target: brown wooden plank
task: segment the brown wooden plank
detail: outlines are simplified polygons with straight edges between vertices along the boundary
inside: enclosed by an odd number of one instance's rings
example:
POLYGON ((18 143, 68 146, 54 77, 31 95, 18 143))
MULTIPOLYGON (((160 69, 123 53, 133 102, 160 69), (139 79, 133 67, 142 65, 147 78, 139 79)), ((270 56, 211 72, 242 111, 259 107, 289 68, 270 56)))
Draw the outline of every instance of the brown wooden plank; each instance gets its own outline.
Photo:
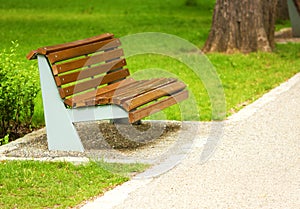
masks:
MULTIPOLYGON (((136 91, 137 92, 141 92, 141 89, 144 89, 145 87, 150 85, 158 81, 160 79, 153 79, 149 80, 144 80, 138 81, 132 85, 124 88, 119 88, 112 96, 116 103, 121 100, 121 98, 128 96, 128 97, 132 98, 132 97, 137 95, 136 91)), ((121 104, 121 102, 118 103, 121 104)))
POLYGON ((126 101, 121 104, 121 105, 125 110, 129 111, 133 109, 135 109, 143 105, 158 99, 164 96, 168 96, 180 91, 184 89, 186 86, 185 84, 179 81, 177 81, 177 82, 169 84, 145 93, 126 101))
POLYGON ((109 39, 112 39, 114 35, 110 33, 106 33, 100 35, 84 39, 66 43, 62 44, 55 45, 42 47, 38 49, 38 53, 43 54, 45 55, 56 51, 60 51, 63 50, 80 46, 92 43, 109 39))
POLYGON ((110 104, 110 99, 106 97, 100 97, 102 98, 98 98, 97 101, 93 100, 93 99, 85 101, 79 101, 77 104, 76 102, 76 107, 82 107, 93 106, 102 105, 106 105, 110 104))
MULTIPOLYGON (((115 104, 112 102, 112 98, 117 92, 122 91, 124 91, 124 89, 132 90, 133 89, 138 85, 145 82, 141 81, 132 81, 134 82, 130 82, 123 84, 123 83, 116 88, 109 91, 98 94, 93 98, 86 99, 84 105, 85 106, 97 105, 110 104, 115 104)), ((112 84, 107 85, 110 86, 114 84, 112 84)), ((126 78, 125 80, 127 80, 126 78)))
POLYGON ((104 52, 105 53, 98 54, 91 56, 86 57, 75 60, 71 60, 71 61, 60 64, 55 64, 52 66, 53 74, 56 75, 60 73, 69 72, 67 71, 73 70, 87 66, 93 65, 98 63, 114 59, 115 58, 121 57, 124 56, 123 49, 119 48, 120 49, 116 49, 104 52))
MULTIPOLYGON (((133 80, 129 82, 121 82, 121 83, 117 88, 113 89, 109 90, 111 91, 102 92, 98 94, 93 98, 86 99, 84 102, 85 106, 98 105, 108 104, 112 104, 111 102, 111 98, 113 94, 118 90, 116 89, 123 88, 129 86, 133 86, 131 85, 139 81, 136 81, 133 80)), ((113 85, 116 83, 108 85, 109 86, 113 85)), ((128 80, 130 79, 126 79, 124 81, 128 80)))
POLYGON ((33 50, 29 52, 26 56, 26 57, 28 60, 35 59, 37 54, 37 50, 33 50))
POLYGON ((110 62, 97 66, 89 68, 79 71, 63 75, 59 76, 55 76, 55 78, 57 86, 59 86, 84 79, 102 74, 122 67, 126 65, 126 63, 125 59, 121 59, 117 60, 110 62))
POLYGON ((149 91, 156 89, 160 87, 177 81, 177 79, 173 78, 161 78, 157 79, 153 79, 144 81, 144 83, 140 83, 142 84, 133 89, 129 89, 129 90, 125 92, 121 91, 114 95, 113 99, 113 103, 121 105, 123 103, 127 100, 129 100, 136 96, 141 95, 149 91))
POLYGON ((129 76, 129 70, 127 69, 123 69, 97 78, 91 79, 87 81, 81 82, 77 84, 63 88, 60 88, 59 90, 61 98, 64 98, 80 92, 85 91, 89 89, 95 88, 101 85, 105 84, 118 80, 122 79, 128 76, 129 76))
POLYGON ((84 96, 79 95, 77 96, 72 97, 72 100, 75 101, 84 100, 86 101, 94 98, 98 96, 106 96, 106 94, 112 92, 121 87, 130 85, 131 84, 137 82, 132 78, 127 78, 125 79, 120 81, 112 84, 107 85, 97 89, 93 92, 86 93, 84 96))
POLYGON ((97 90, 100 90, 96 93, 95 93, 89 97, 87 97, 83 100, 77 102, 76 107, 80 106, 89 106, 107 104, 114 104, 110 101, 112 101, 112 96, 122 89, 134 89, 137 84, 142 83, 144 82, 142 81, 135 81, 135 80, 131 78, 127 78, 124 80, 116 83, 110 84, 107 86, 106 87, 114 86, 116 85, 114 84, 120 84, 115 88, 108 88, 103 91, 102 88, 106 88, 104 87, 102 87, 97 90))
POLYGON ((69 98, 65 100, 65 104, 66 104, 71 107, 79 107, 80 105, 77 105, 80 103, 81 105, 82 106, 86 106, 86 102, 87 103, 91 100, 93 100, 98 96, 104 95, 101 97, 106 97, 106 93, 112 92, 116 89, 120 87, 126 86, 132 83, 137 82, 132 78, 128 78, 110 85, 104 86, 95 90, 84 93, 85 94, 76 95, 73 97, 69 98))
MULTIPOLYGON (((111 91, 110 91, 100 94, 96 95, 96 97, 94 99, 96 104, 98 104, 97 101, 100 97, 100 99, 103 97, 109 98, 109 102, 112 103, 111 100, 112 102, 112 97, 116 94, 118 93, 116 92, 123 91, 125 89, 130 89, 128 90, 132 89, 131 90, 135 88, 135 87, 141 83, 143 82, 141 81, 135 81, 133 82, 125 84, 127 85, 121 84, 123 85, 117 86, 119 87, 115 89, 111 91)), ((109 84, 112 85, 114 84, 109 84)))
POLYGON ((51 53, 48 55, 47 56, 51 64, 53 64, 56 62, 80 56, 102 51, 120 46, 121 44, 119 39, 108 39, 110 40, 106 40, 99 42, 97 42, 80 46, 51 53))
POLYGON ((145 90, 146 89, 152 86, 156 86, 157 83, 166 83, 162 80, 164 80, 164 78, 153 78, 155 79, 143 80, 139 81, 134 87, 135 88, 125 89, 121 89, 114 94, 114 99, 117 101, 121 101, 121 99, 131 98, 138 95, 139 94, 143 93, 145 90))
POLYGON ((143 80, 139 81, 139 83, 136 83, 134 87, 133 85, 133 88, 121 89, 116 92, 113 96, 112 98, 112 102, 115 104, 121 105, 124 101, 132 99, 132 98, 144 93, 152 87, 154 88, 159 86, 158 84, 162 83, 166 83, 165 80, 165 78, 153 78, 155 79, 143 80))
POLYGON ((150 115, 160 111, 170 106, 180 102, 188 98, 188 91, 186 90, 184 90, 165 99, 164 99, 140 109, 133 111, 129 112, 129 122, 132 123, 133 123, 146 117, 150 115))
POLYGON ((37 54, 41 54, 44 55, 48 54, 52 52, 58 51, 71 48, 74 47, 83 45, 99 41, 101 41, 113 38, 114 36, 114 35, 110 33, 106 33, 100 35, 84 39, 71 42, 67 43, 50 46, 41 47, 36 50, 33 50, 28 53, 27 58, 27 59, 32 60, 30 59, 35 59, 37 54))

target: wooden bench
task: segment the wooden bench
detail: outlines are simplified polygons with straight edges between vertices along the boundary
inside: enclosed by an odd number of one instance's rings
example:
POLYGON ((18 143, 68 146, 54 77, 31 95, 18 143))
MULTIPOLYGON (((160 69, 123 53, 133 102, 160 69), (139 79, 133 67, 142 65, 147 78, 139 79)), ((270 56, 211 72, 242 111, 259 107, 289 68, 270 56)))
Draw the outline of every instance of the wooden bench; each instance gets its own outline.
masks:
POLYGON ((97 36, 64 44, 52 46, 42 47, 32 51, 27 56, 28 59, 38 59, 45 118, 47 134, 48 146, 49 150, 84 151, 83 146, 73 123, 84 121, 127 118, 129 123, 133 123, 141 119, 188 98, 188 92, 185 84, 173 78, 159 78, 137 81, 132 78, 127 78, 130 74, 126 66, 126 60, 122 57, 124 56, 123 49, 119 47, 121 44, 119 39, 115 38, 113 34, 108 33, 97 36))

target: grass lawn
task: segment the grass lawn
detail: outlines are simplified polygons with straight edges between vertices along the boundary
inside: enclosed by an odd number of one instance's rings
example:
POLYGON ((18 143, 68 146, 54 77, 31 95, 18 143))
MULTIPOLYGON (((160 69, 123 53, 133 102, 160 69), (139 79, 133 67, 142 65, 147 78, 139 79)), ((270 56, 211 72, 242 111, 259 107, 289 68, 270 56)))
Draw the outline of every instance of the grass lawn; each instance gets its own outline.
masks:
POLYGON ((62 162, 51 163, 34 161, 2 161, 0 164, 1 169, 0 176, 0 208, 4 209, 19 208, 29 209, 36 208, 64 208, 73 207, 94 196, 98 196, 108 190, 129 180, 129 174, 133 172, 140 172, 148 166, 139 164, 111 164, 100 162, 92 162, 86 165, 74 165, 70 163, 62 162))
MULTIPOLYGON (((50 0, 37 1, 33 0, 25 2, 21 0, 14 0, 8 1, 0 0, 0 10, 1 14, 0 21, 1 30, 0 34, 1 44, 0 49, 7 48, 11 45, 11 41, 18 40, 20 45, 18 55, 21 59, 25 59, 25 55, 31 50, 41 46, 55 44, 84 38, 107 32, 114 33, 116 37, 143 32, 161 32, 175 35, 188 41, 200 48, 202 47, 208 35, 215 0, 199 1, 197 6, 186 6, 184 0, 166 1, 154 0, 150 1, 140 0, 116 0, 112 3, 108 1, 91 1, 68 0, 64 1, 50 0)), ((247 55, 239 54, 230 55, 218 54, 212 54, 206 55, 217 72, 221 80, 225 94, 226 102, 226 116, 232 114, 261 96, 268 91, 286 80, 299 71, 300 67, 299 44, 288 44, 284 45, 277 45, 274 53, 252 53, 247 55)), ((149 55, 131 57, 128 61, 128 66, 132 74, 144 69, 160 68, 168 71, 182 79, 189 87, 190 92, 195 96, 196 106, 188 117, 183 118, 187 120, 212 120, 211 100, 201 80, 193 75, 188 67, 182 63, 169 57, 149 55), (196 107, 199 117, 195 112, 196 107)), ((39 96, 36 103, 34 123, 38 125, 43 124, 43 113, 41 96, 39 96)), ((155 119, 163 118, 181 120, 181 114, 177 106, 166 109, 164 118, 159 115, 155 119)), ((279 21, 276 27, 279 29, 289 25, 288 21, 279 21)), ((27 65, 36 64, 33 60, 27 65)))
MULTIPOLYGON (((114 33, 116 37, 143 32, 161 32, 175 35, 188 41, 200 48, 202 47, 208 35, 215 0, 199 1, 197 6, 186 6, 184 0, 166 1, 155 0, 151 1, 139 0, 126 1, 122 0, 106 1, 91 1, 68 0, 64 1, 50 0, 37 1, 33 0, 25 2, 21 0, 14 0, 8 1, 0 0, 0 10, 1 14, 0 21, 1 30, 0 34, 1 42, 0 48, 8 48, 12 40, 19 40, 19 59, 25 59, 25 55, 31 50, 41 46, 55 44, 84 38, 107 32, 114 33)), ((239 54, 230 55, 218 54, 212 54, 206 55, 217 72, 221 80, 225 94, 226 102, 226 116, 230 115, 261 96, 267 91, 283 82, 299 71, 300 67, 300 61, 299 44, 287 44, 285 45, 277 45, 275 53, 252 53, 247 55, 239 54)), ((128 58, 128 67, 132 73, 145 69, 158 68, 171 72, 188 84, 190 92, 194 95, 199 116, 191 112, 190 116, 183 118, 187 120, 212 120, 211 100, 201 80, 193 75, 188 67, 182 63, 169 57, 149 55, 128 58)), ((41 96, 39 96, 36 103, 36 112, 34 120, 34 124, 43 124, 43 113, 41 96)), ((164 118, 170 119, 181 120, 181 114, 177 106, 166 109, 164 118)), ((289 25, 288 21, 279 21, 276 27, 279 29, 289 25)), ((159 114, 153 118, 160 119, 159 114)), ((34 63, 28 61, 28 65, 34 63)))
MULTIPOLYGON (((208 35, 211 23, 212 13, 215 0, 198 1, 197 6, 185 6, 185 0, 150 0, 117 0, 111 1, 97 0, 67 0, 63 1, 53 0, 32 0, 28 1, 18 0, 0 0, 0 38, 1 42, 0 49, 8 49, 11 45, 11 41, 17 40, 20 45, 17 56, 21 59, 25 59, 26 54, 31 50, 46 45, 56 44, 85 38, 107 32, 114 33, 116 37, 143 32, 159 32, 172 34, 187 40, 198 47, 202 47, 208 35)), ((97 195, 110 188, 127 180, 123 175, 115 174, 116 170, 109 172, 97 164, 90 164, 86 166, 76 166, 66 163, 41 163, 28 161, 22 162, 0 162, 0 208, 48 208, 73 206, 90 197, 97 195)), ((275 53, 266 53, 236 54, 230 55, 214 53, 206 55, 214 67, 221 81, 225 93, 226 105, 226 116, 232 114, 300 71, 300 44, 295 44, 276 45, 275 53)), ((191 94, 195 96, 197 117, 192 111, 190 117, 184 118, 188 120, 212 120, 211 100, 202 82, 184 63, 166 56, 147 54, 128 58, 128 67, 132 73, 137 73, 144 69, 163 69, 177 76, 188 84, 191 94)), ((39 125, 43 124, 43 111, 40 95, 36 101, 34 124, 39 125)), ((165 111, 166 118, 180 120, 181 116, 177 106, 169 108, 165 111)), ((278 22, 276 29, 284 28, 289 25, 289 22, 278 22)), ((23 67, 25 71, 32 64, 37 65, 35 61, 27 61, 28 65, 23 67)), ((117 165, 122 170, 127 170, 121 165, 117 165)), ((38 73, 37 69, 33 73, 38 73)))

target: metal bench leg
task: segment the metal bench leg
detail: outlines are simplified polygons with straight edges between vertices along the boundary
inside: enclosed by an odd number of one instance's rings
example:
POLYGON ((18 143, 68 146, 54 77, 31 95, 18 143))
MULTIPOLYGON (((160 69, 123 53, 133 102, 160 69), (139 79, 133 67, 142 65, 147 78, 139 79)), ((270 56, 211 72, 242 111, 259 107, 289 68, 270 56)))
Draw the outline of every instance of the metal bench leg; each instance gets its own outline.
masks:
POLYGON ((38 61, 43 101, 44 111, 46 126, 48 145, 49 150, 75 151, 85 151, 83 146, 76 130, 72 122, 65 106, 60 97, 52 74, 51 69, 47 60, 44 56, 38 54, 38 61))

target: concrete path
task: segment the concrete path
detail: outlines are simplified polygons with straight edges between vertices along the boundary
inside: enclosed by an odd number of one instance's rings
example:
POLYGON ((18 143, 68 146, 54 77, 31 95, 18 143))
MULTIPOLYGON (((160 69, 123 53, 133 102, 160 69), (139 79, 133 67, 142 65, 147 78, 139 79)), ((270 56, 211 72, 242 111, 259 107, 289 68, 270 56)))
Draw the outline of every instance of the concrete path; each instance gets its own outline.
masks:
POLYGON ((107 193, 102 197, 84 206, 85 209, 94 208, 157 209, 174 208, 179 209, 220 208, 224 209, 257 208, 285 208, 295 209, 300 208, 300 73, 289 81, 269 93, 219 125, 222 130, 221 139, 212 157, 204 163, 200 163, 200 156, 203 150, 201 143, 196 141, 189 155, 184 159, 173 169, 157 177, 134 179, 107 193))

